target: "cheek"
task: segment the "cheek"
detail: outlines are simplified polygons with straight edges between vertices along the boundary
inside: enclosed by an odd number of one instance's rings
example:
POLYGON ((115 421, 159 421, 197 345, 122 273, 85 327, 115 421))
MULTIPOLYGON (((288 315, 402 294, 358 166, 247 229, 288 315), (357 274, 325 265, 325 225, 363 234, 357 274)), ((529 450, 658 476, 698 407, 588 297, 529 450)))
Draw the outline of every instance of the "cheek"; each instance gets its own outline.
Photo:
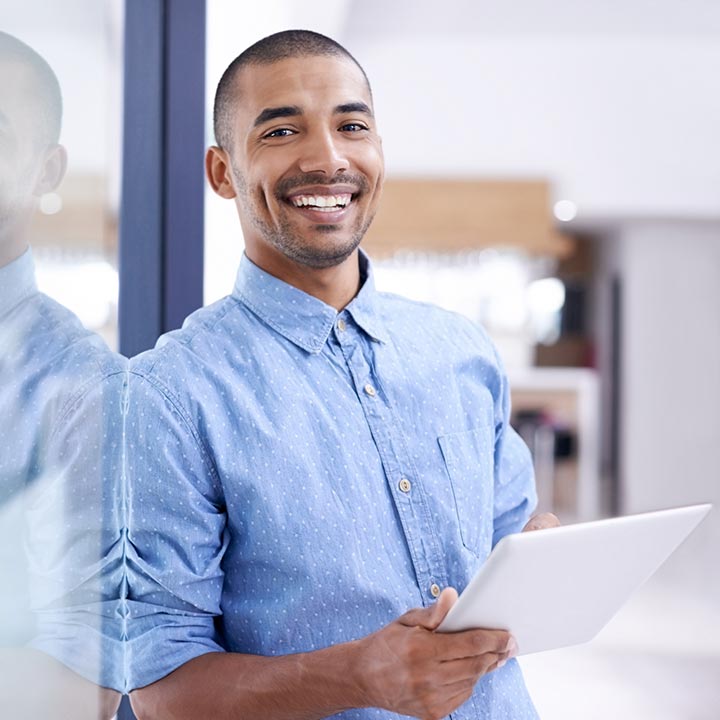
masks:
POLYGON ((379 149, 374 148, 368 152, 365 163, 363 167, 364 171, 370 185, 370 190, 372 195, 379 194, 384 180, 384 163, 382 153, 379 149))
POLYGON ((366 148, 361 161, 361 166, 371 185, 381 185, 384 177, 384 159, 381 146, 374 144, 366 148))
POLYGON ((236 174, 235 177, 236 186, 239 195, 245 199, 245 202, 257 207, 264 209, 268 209, 268 201, 273 202, 273 198, 268 188, 262 182, 258 182, 256 178, 245 176, 240 176, 236 174))
POLYGON ((264 210, 271 213, 276 212, 283 209, 281 201, 276 198, 272 186, 262 185, 257 188, 257 197, 258 201, 264 210))
POLYGON ((277 176, 269 170, 261 175, 254 172, 249 181, 249 193, 252 197, 253 201, 265 209, 271 211, 278 209, 282 209, 282 200, 278 199, 275 191, 277 182, 276 180, 277 176))

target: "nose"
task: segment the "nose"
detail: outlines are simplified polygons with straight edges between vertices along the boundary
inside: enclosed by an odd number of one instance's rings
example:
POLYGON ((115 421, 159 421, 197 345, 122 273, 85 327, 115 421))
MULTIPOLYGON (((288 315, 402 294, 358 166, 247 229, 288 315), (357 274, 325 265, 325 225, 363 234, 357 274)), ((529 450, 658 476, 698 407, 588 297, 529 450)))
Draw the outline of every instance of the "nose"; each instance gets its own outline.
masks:
POLYGON ((303 145, 303 151, 298 165, 303 173, 321 172, 331 177, 341 172, 348 171, 349 163, 342 149, 342 138, 331 130, 323 130, 307 136, 303 145))

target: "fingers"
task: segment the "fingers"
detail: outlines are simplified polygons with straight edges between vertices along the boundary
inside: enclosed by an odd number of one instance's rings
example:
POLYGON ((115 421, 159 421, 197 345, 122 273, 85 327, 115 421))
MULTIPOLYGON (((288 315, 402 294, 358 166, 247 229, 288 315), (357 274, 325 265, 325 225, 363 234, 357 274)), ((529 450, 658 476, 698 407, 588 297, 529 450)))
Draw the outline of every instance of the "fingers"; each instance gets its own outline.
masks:
POLYGON ((560 521, 553 513, 541 513, 530 518, 530 519, 524 527, 522 532, 541 530, 560 526, 560 521))
POLYGON ((444 589, 436 601, 432 606, 425 608, 416 608, 409 611, 400 617, 397 621, 406 626, 419 626, 431 631, 436 629, 445 617, 452 606, 457 601, 458 595, 456 589, 448 587, 444 589))
POLYGON ((456 633, 440 634, 434 634, 433 639, 435 658, 442 662, 466 658, 472 658, 490 653, 501 655, 517 651, 517 645, 513 637, 507 631, 478 629, 456 633))
POLYGON ((479 657, 456 660, 446 663, 442 663, 434 675, 435 687, 440 691, 438 697, 443 700, 435 706, 431 717, 446 716, 461 705, 471 696, 476 683, 484 675, 503 666, 511 656, 490 654, 479 657))
POLYGON ((476 657, 453 660, 441 663, 436 670, 435 677, 438 686, 451 686, 459 683, 476 682, 479 678, 497 667, 500 662, 507 658, 506 654, 487 653, 476 657))

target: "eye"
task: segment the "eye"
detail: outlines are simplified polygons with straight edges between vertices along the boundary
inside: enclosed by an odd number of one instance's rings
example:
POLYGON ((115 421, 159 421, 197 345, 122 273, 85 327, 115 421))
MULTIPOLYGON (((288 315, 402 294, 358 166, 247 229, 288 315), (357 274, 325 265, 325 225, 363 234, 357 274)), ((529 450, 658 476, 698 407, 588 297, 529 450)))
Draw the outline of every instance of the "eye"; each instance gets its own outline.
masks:
POLYGON ((351 123, 347 123, 341 126, 340 130, 344 132, 357 132, 366 131, 369 129, 365 124, 352 122, 351 123))
POLYGON ((287 137, 294 134, 294 131, 288 128, 278 128, 264 135, 263 134, 263 138, 268 138, 287 137))

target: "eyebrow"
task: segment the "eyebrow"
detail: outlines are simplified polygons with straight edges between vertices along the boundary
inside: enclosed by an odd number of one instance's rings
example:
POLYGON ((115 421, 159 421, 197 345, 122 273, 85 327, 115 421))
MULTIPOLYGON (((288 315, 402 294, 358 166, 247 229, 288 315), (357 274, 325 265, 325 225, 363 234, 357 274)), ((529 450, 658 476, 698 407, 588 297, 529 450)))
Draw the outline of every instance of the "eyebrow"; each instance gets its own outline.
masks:
MULTIPOLYGON (((280 118, 302 116, 304 111, 298 106, 281 106, 263 109, 255 119, 253 127, 257 127, 267 122, 280 118)), ((341 114, 360 113, 365 114, 372 118, 373 114, 371 110, 367 104, 361 101, 345 103, 334 107, 334 114, 341 114)))
POLYGON ((255 118, 254 127, 256 127, 270 121, 278 118, 298 116, 304 114, 299 106, 282 106, 280 107, 266 108, 255 118))
POLYGON ((374 114, 366 103, 358 101, 359 102, 352 102, 336 106, 334 113, 337 114, 341 114, 360 113, 365 114, 372 118, 374 114))

